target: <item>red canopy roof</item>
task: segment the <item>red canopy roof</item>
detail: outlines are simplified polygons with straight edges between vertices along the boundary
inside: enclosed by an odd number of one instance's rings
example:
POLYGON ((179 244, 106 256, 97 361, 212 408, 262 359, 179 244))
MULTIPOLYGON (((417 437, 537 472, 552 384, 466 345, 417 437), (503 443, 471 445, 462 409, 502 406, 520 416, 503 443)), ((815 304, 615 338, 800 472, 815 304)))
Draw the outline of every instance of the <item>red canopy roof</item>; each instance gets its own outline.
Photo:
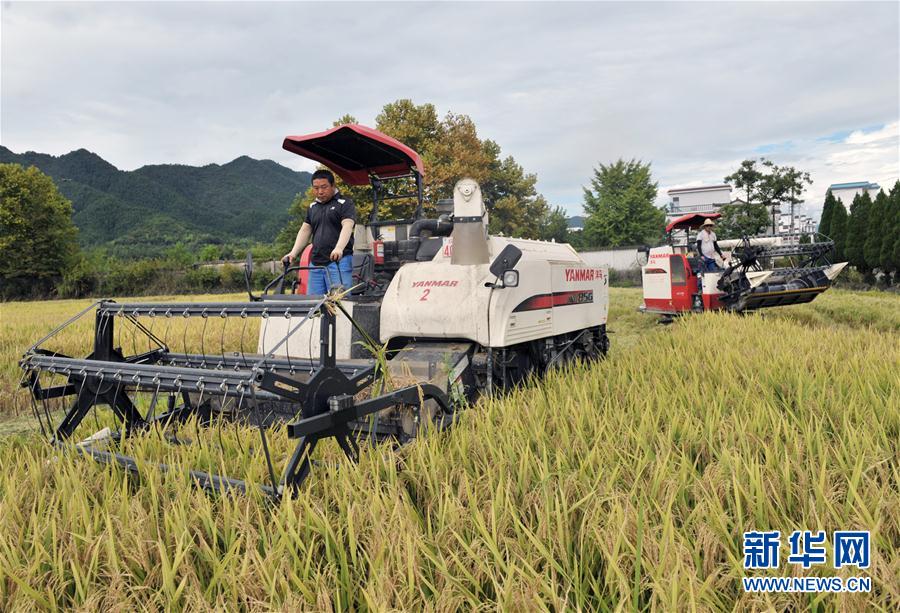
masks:
POLYGON ((701 226, 706 219, 718 219, 722 215, 718 213, 692 213, 677 218, 671 221, 665 228, 666 234, 675 229, 695 229, 701 226))
POLYGON ((350 185, 368 185, 370 174, 383 178, 388 178, 406 175, 414 168, 420 175, 424 176, 424 167, 421 159, 416 152, 399 141, 376 130, 357 124, 347 124, 314 134, 286 137, 282 148, 297 154, 317 161, 328 167, 350 185))

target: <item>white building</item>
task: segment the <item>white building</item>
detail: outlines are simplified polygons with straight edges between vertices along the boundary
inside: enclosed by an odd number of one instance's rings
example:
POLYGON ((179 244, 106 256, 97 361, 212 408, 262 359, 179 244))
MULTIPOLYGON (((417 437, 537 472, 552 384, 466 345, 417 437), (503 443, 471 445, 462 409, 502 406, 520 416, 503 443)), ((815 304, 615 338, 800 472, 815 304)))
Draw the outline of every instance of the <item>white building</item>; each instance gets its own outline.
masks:
POLYGON ((865 181, 853 182, 848 183, 832 184, 829 189, 835 198, 841 200, 845 207, 849 207, 856 195, 865 191, 874 199, 881 187, 878 184, 865 181))
POLYGON ((783 213, 778 216, 778 223, 777 234, 787 234, 791 233, 800 234, 815 232, 817 228, 817 222, 808 216, 804 214, 795 213, 792 226, 790 213, 783 213))
POLYGON ((667 221, 689 213, 710 213, 715 212, 723 205, 731 203, 731 186, 727 184, 718 185, 671 189, 667 192, 671 199, 667 209, 667 221))

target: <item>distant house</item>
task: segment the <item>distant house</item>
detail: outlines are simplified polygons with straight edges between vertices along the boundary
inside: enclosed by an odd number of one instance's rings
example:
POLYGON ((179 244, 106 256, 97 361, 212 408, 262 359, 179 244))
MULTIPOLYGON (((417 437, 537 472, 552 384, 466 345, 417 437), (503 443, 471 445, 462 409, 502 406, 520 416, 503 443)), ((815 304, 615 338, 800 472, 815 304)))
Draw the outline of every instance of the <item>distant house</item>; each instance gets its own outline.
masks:
POLYGON ((880 189, 878 184, 865 181, 845 183, 833 184, 828 188, 836 199, 840 199, 845 206, 849 207, 854 197, 864 191, 869 193, 870 196, 874 198, 880 189))
POLYGON ((727 184, 718 185, 671 189, 667 193, 670 198, 670 202, 667 206, 667 221, 689 213, 708 213, 717 212, 720 207, 731 202, 731 186, 727 184))
POLYGON ((815 232, 817 228, 817 222, 807 215, 803 214, 795 214, 792 221, 790 213, 783 213, 778 216, 778 225, 777 234, 799 233, 803 234, 808 233, 815 232))

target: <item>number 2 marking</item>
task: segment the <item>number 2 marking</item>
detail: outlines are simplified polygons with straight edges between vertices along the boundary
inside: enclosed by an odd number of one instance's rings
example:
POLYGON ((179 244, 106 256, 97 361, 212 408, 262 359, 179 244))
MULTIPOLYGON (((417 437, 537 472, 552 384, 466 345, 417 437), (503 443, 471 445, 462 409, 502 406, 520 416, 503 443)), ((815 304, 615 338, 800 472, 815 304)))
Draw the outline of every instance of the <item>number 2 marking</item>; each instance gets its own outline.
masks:
POLYGON ((427 296, 429 295, 430 291, 430 289, 425 289, 424 292, 420 298, 420 301, 427 301, 427 296))

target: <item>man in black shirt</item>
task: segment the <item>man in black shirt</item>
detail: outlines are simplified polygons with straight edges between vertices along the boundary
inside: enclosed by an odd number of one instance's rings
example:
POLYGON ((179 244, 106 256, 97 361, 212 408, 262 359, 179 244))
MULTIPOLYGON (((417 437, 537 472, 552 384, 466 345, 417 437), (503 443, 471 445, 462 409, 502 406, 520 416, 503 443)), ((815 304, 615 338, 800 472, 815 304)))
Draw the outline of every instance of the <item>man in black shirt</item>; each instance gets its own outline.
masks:
POLYGON ((351 199, 340 194, 334 186, 334 176, 329 170, 317 170, 312 176, 312 186, 316 199, 308 208, 305 220, 298 232, 293 249, 282 258, 288 263, 299 256, 308 242, 312 239, 311 265, 326 267, 309 270, 309 283, 307 293, 314 295, 325 294, 334 286, 340 285, 348 288, 352 283, 352 270, 353 232, 356 216, 355 206, 351 199))

